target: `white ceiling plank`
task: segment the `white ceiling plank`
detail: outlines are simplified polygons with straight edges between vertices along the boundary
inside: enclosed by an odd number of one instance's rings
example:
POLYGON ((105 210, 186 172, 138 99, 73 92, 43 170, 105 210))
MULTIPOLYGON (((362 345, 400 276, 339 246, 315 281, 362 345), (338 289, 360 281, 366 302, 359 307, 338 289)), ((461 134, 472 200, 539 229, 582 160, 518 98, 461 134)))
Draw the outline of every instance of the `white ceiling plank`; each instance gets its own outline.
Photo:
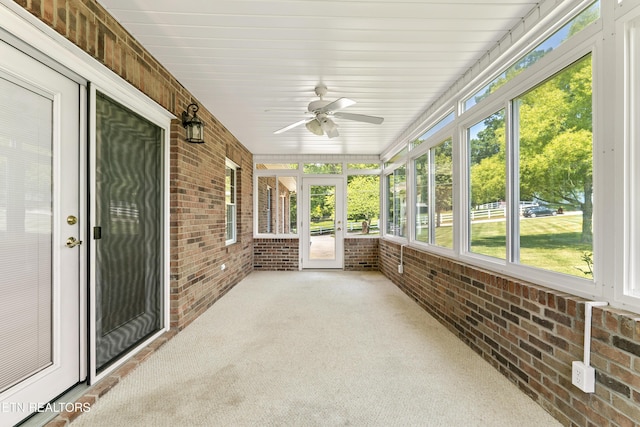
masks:
POLYGON ((538 2, 530 0, 323 0, 192 0, 186 5, 174 0, 97 0, 171 73, 254 154, 336 154, 375 155, 381 153, 436 100, 527 16, 538 2), (357 101, 344 112, 385 117, 381 126, 337 119, 341 136, 334 139, 312 135, 303 125, 276 136, 274 131, 304 118, 308 103, 318 99, 313 88, 321 82, 329 88, 325 100, 347 97, 357 101))

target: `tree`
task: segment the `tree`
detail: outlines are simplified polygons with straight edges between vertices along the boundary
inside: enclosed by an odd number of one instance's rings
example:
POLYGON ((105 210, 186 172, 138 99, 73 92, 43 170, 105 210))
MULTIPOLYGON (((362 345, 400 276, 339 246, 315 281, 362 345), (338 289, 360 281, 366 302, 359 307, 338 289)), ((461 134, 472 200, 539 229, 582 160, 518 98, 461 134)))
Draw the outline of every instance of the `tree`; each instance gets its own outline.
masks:
MULTIPOLYGON (((592 168, 592 86, 591 57, 587 56, 514 101, 518 119, 517 128, 518 132, 520 200, 536 199, 552 204, 580 209, 583 213, 582 230, 582 242, 592 242, 592 195, 593 191, 592 168)), ((471 151, 471 181, 473 190, 472 203, 479 204, 483 201, 496 200, 504 197, 506 185, 504 130, 505 126, 503 115, 495 114, 484 121, 486 129, 478 133, 477 137, 469 143, 480 148, 471 151)))
POLYGON ((452 145, 452 140, 448 139, 435 147, 435 213, 435 226, 440 228, 442 213, 451 211, 453 207, 453 168, 452 145))
POLYGON ((504 110, 500 110, 484 120, 482 130, 478 131, 476 137, 469 142, 471 177, 471 205, 476 206, 500 200, 504 200, 506 192, 506 158, 504 110))
POLYGON ((348 219, 353 221, 366 220, 366 227, 368 231, 372 219, 379 217, 380 203, 380 193, 379 176, 369 175, 353 175, 348 177, 347 188, 347 205, 348 219))
POLYGON ((566 69, 562 73, 526 94, 519 100, 520 134, 520 197, 531 197, 553 204, 581 209, 583 215, 581 241, 589 244, 592 240, 593 189, 592 166, 592 81, 591 59, 589 55, 566 69))

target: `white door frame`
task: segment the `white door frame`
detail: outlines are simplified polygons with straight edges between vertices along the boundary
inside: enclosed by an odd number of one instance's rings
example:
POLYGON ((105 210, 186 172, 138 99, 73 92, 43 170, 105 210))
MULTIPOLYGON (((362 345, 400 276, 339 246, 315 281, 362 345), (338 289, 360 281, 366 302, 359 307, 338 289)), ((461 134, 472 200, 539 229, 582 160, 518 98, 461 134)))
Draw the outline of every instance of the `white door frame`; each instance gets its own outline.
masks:
MULTIPOLYGON (((12 0, 0 0, 0 31, 19 43, 22 48, 28 48, 33 57, 57 70, 64 69, 65 73, 70 70, 76 74, 77 80, 91 81, 93 85, 105 89, 101 91, 137 112, 143 112, 146 119, 161 126, 165 131, 164 185, 165 189, 164 224, 163 228, 165 239, 164 257, 167 261, 170 255, 169 234, 169 149, 171 121, 175 116, 75 45, 71 44, 67 39, 12 0)), ((79 313, 81 319, 79 328, 80 342, 80 379, 88 378, 88 383, 92 384, 104 377, 124 363, 139 350, 169 329, 170 312, 169 301, 169 261, 164 263, 164 274, 165 286, 164 329, 144 342, 116 363, 98 375, 91 360, 86 361, 86 354, 92 355, 92 344, 85 339, 95 324, 89 317, 86 304, 80 304, 79 313)), ((86 108, 81 113, 79 126, 81 138, 79 154, 83 162, 80 166, 80 217, 86 225, 87 212, 85 208, 88 202, 84 196, 87 192, 87 179, 89 167, 85 161, 87 157, 85 135, 94 135, 93 129, 89 128, 86 119, 87 115, 86 108)), ((84 241, 85 248, 81 249, 80 272, 81 279, 87 277, 88 261, 86 257, 86 251, 92 239, 84 234, 86 226, 80 225, 80 240, 84 241)), ((80 287, 80 301, 86 301, 91 298, 90 284, 84 283, 80 287)), ((80 91, 81 102, 90 104, 95 97, 80 91)), ((5 422, 1 415, 0 420, 5 422)))
POLYGON ((344 235, 345 231, 344 222, 344 177, 304 177, 302 180, 302 207, 301 211, 302 215, 300 220, 301 224, 301 269, 342 269, 344 266, 344 235), (311 259, 311 247, 312 243, 310 213, 310 187, 319 185, 335 186, 336 190, 335 201, 334 225, 335 237, 334 243, 335 255, 332 259, 311 259))
POLYGON ((86 108, 86 87, 55 71, 5 43, 0 41, 0 56, 4 60, 0 67, 6 79, 52 100, 52 195, 53 199, 52 246, 52 292, 51 296, 52 320, 52 364, 8 389, 0 395, 0 405, 6 408, 8 403, 10 411, 0 411, 0 424, 15 424, 39 409, 38 405, 50 401, 86 377, 84 328, 86 308, 85 303, 85 282, 86 253, 82 246, 69 247, 65 244, 70 237, 84 242, 85 219, 84 188, 81 177, 85 167, 85 157, 83 151, 86 108), (76 218, 77 222, 70 220, 71 215, 76 218))

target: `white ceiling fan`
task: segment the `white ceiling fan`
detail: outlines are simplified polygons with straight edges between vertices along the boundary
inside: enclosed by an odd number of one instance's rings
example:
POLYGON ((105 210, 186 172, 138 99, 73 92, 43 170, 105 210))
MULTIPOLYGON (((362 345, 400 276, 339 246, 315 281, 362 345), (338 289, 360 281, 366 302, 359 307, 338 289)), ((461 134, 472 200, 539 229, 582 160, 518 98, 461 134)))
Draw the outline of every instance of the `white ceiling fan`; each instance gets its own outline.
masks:
POLYGON ((330 139, 339 136, 338 130, 338 126, 332 119, 332 117, 374 124, 381 124, 385 118, 359 114, 346 113, 338 111, 357 103, 349 98, 340 98, 334 101, 326 101, 322 98, 327 94, 327 87, 321 84, 315 88, 316 95, 320 97, 320 100, 312 101, 308 106, 308 112, 314 117, 298 121, 274 132, 274 134, 279 134, 304 124, 309 131, 319 136, 326 134, 330 139))

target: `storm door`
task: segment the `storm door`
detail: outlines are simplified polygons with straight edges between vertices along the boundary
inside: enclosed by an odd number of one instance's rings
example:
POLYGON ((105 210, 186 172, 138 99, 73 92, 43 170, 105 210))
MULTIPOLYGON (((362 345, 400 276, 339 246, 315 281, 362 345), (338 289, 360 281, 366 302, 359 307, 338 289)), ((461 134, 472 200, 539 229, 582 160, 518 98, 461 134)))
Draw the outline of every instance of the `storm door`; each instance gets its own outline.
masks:
POLYGON ((104 95, 96 91, 95 188, 95 194, 91 201, 95 211, 92 236, 95 253, 95 359, 95 367, 99 372, 163 327, 163 246, 163 129, 104 95))

